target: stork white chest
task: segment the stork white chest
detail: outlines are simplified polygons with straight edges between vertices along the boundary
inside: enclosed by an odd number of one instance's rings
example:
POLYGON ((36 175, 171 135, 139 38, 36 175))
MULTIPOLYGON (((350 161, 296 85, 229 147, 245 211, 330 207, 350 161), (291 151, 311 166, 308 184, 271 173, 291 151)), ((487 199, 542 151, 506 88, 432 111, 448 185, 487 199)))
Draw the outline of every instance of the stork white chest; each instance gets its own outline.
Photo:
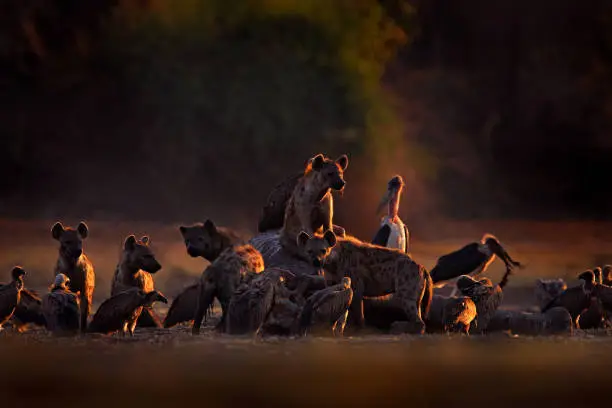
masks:
POLYGON ((387 216, 384 216, 381 222, 381 227, 387 225, 390 229, 390 233, 389 237, 385 246, 389 248, 394 248, 399 249, 403 251, 405 248, 408 253, 409 245, 409 237, 407 231, 404 224, 397 216, 395 222, 387 216))

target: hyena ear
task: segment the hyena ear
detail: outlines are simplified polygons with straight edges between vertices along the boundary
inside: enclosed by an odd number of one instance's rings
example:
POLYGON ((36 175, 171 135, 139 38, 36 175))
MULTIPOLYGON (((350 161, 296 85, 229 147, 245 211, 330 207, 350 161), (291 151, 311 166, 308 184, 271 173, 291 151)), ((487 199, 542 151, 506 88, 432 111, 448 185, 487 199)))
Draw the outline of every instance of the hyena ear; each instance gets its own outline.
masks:
POLYGON ((336 158, 336 162, 340 167, 344 172, 347 169, 348 165, 348 157, 346 154, 342 154, 337 160, 336 158))
POLYGON ((332 230, 327 230, 324 235, 324 238, 327 243, 328 243, 329 247, 333 247, 335 246, 337 242, 337 238, 335 234, 332 230))
POLYGON ((80 222, 77 228, 77 230, 82 239, 83 239, 87 238, 88 234, 88 228, 86 224, 84 222, 80 222))
POLYGON ((319 170, 323 167, 325 160, 324 156, 321 154, 319 154, 317 155, 311 159, 312 167, 315 170, 319 170))
POLYGON ((52 228, 51 233, 52 231, 52 237, 57 240, 59 240, 64 231, 65 231, 63 225, 59 222, 57 222, 52 228))
POLYGON ((210 233, 216 233, 217 231, 217 229, 213 222, 209 219, 207 219, 204 224, 204 229, 210 233))
POLYGON ((180 226, 179 229, 180 233, 184 238, 187 231, 187 227, 183 226, 180 226))
POLYGON ((124 243, 124 249, 128 251, 133 251, 136 245, 136 237, 133 235, 131 235, 127 237, 124 243))
POLYGON ((141 238, 141 242, 145 245, 149 245, 150 243, 150 237, 145 235, 141 238))
POLYGON ((309 234, 304 231, 301 231, 297 238, 297 243, 300 248, 304 246, 309 241, 311 237, 310 238, 309 234))

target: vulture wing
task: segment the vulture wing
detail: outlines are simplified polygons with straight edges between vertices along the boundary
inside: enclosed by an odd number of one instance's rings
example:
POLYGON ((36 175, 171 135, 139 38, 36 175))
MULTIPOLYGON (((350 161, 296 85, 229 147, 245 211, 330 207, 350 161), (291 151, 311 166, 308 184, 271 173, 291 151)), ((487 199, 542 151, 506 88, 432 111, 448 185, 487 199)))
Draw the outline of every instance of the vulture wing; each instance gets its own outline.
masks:
POLYGON ((99 307, 90 324, 89 329, 90 332, 106 333, 111 333, 122 329, 125 323, 133 314, 136 309, 142 306, 145 294, 141 290, 134 288, 119 293, 104 301, 99 307))
POLYGON ((17 305, 14 316, 15 319, 24 324, 32 323, 41 326, 45 326, 45 320, 42 309, 42 301, 35 291, 24 289, 21 292, 19 304, 17 305))
POLYGON ((462 275, 468 275, 487 261, 488 257, 478 250, 478 243, 472 243, 456 251, 439 258, 435 267, 431 270, 430 274, 434 284, 435 283, 456 278, 462 275))
POLYGON ((380 228, 379 229, 376 234, 372 241, 372 244, 381 246, 385 247, 387 244, 391 231, 390 226, 386 224, 380 228))
POLYGON ((0 326, 10 319, 14 312, 16 307, 19 302, 20 295, 19 293, 20 291, 14 286, 16 285, 8 284, 0 287, 0 326))
POLYGON ((199 282, 196 282, 183 290, 173 301, 164 321, 164 327, 169 328, 183 322, 188 322, 193 320, 195 316, 195 311, 197 307, 197 303, 199 294, 199 282))

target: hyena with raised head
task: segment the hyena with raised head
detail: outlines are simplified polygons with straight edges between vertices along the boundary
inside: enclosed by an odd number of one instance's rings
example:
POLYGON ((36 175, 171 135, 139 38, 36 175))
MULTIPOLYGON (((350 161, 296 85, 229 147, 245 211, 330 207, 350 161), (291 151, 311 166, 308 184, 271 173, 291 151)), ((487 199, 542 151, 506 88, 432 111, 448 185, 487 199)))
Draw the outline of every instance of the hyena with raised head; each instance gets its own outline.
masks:
POLYGON ((79 294, 81 311, 80 316, 81 320, 80 324, 81 332, 85 331, 87 327, 88 317, 91 311, 92 300, 95 287, 95 275, 93 265, 83 251, 83 242, 88 236, 88 227, 83 221, 74 229, 70 227, 65 228, 59 221, 52 228, 52 237, 60 243, 59 254, 58 260, 54 271, 54 275, 62 273, 70 279, 69 288, 72 292, 79 294))

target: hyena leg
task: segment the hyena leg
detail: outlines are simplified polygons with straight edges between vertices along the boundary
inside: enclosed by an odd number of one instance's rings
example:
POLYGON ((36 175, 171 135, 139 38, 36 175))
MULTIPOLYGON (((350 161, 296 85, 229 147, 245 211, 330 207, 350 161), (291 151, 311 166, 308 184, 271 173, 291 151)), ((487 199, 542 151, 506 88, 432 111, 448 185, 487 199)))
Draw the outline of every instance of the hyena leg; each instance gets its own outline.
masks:
POLYGON ((83 334, 86 331, 88 322, 88 318, 90 311, 91 306, 89 298, 87 296, 83 296, 81 297, 80 318, 80 330, 83 334))
POLYGON ((353 297, 348 313, 349 319, 351 323, 351 326, 357 329, 362 329, 364 326, 364 321, 363 296, 361 290, 354 290, 353 297))
POLYGON ((199 334, 203 318, 206 311, 205 299, 204 298, 206 295, 206 286, 200 281, 199 287, 199 291, 196 309, 194 316, 194 321, 192 329, 192 334, 199 334))
POLYGON ((424 280, 421 279, 419 283, 412 283, 406 280, 400 280, 396 281, 396 296, 398 297, 406 315, 409 323, 409 332, 415 334, 423 334, 425 329, 425 324, 421 315, 421 299, 423 298, 425 287, 424 280))

